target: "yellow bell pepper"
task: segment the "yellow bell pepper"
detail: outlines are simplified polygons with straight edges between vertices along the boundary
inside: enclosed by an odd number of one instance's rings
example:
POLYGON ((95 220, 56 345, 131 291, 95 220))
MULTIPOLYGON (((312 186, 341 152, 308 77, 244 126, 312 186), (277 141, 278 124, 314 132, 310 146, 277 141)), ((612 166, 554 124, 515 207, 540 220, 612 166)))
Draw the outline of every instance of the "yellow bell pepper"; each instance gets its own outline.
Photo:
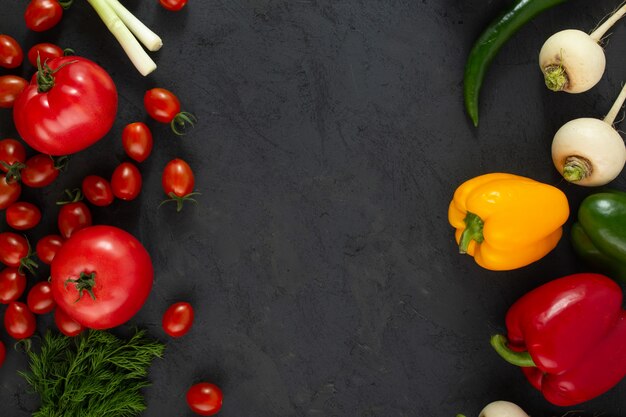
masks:
POLYGON ((479 265, 489 270, 510 270, 525 266, 542 258, 556 246, 562 235, 562 227, 569 215, 569 207, 567 198, 564 193, 555 187, 525 177, 503 173, 490 173, 470 179, 458 187, 450 204, 448 215, 450 224, 457 229, 455 235, 461 253, 466 253, 472 256, 479 265))

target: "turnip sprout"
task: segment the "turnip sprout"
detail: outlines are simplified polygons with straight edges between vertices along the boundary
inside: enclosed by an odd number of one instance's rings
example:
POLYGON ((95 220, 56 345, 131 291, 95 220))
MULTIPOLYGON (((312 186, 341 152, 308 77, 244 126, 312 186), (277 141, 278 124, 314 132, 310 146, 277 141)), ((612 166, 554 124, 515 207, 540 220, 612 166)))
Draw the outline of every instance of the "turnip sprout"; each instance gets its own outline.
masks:
POLYGON ((579 93, 587 91, 597 84, 605 70, 606 60, 603 48, 599 44, 606 32, 621 18, 626 14, 626 5, 623 5, 612 14, 590 34, 576 29, 569 29, 558 32, 548 38, 542 47, 539 54, 539 64, 544 76, 546 86, 553 91, 564 91, 570 93, 579 93))
MULTIPOLYGON (((529 417, 520 407, 515 404, 511 402, 499 400, 490 403, 480 412, 479 417, 529 417)), ((466 417, 460 414, 456 417, 466 417)))
POLYGON ((139 43, 138 40, 142 42, 147 49, 151 51, 156 51, 160 49, 162 45, 161 39, 130 12, 117 0, 87 0, 96 11, 107 27, 116 38, 134 65, 141 74, 145 76, 156 70, 156 64, 148 55, 139 43))
POLYGON ((614 129, 612 125, 626 98, 626 85, 625 85, 609 112, 603 120, 592 118, 581 118, 573 120, 565 124, 556 132, 552 144, 552 159, 556 168, 567 181, 585 186, 599 186, 607 184, 618 176, 626 163, 626 147, 620 134, 614 129))

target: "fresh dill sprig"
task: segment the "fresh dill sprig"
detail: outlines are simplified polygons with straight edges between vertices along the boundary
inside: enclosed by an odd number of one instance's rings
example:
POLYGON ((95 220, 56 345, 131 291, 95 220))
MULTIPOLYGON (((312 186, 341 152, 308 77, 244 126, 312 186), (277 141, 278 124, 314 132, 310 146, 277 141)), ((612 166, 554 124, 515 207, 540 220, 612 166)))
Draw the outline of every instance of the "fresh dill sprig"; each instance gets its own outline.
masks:
POLYGON ((128 340, 124 340, 104 331, 90 330, 71 339, 61 334, 48 333, 44 336, 39 353, 32 350, 28 351, 30 371, 19 373, 40 397, 41 403, 39 410, 34 413, 32 417, 100 417, 104 416, 117 417, 136 417, 146 408, 141 389, 149 385, 147 378, 148 370, 153 359, 162 357, 164 350, 164 344, 147 338, 144 330, 139 330, 128 340))

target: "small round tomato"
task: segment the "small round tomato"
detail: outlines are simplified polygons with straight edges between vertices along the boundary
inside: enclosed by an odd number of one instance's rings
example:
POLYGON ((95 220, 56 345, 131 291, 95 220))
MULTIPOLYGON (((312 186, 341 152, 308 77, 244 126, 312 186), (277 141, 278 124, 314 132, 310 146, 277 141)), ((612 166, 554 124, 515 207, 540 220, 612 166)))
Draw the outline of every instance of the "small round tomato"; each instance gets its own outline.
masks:
POLYGON ((69 337, 73 337, 81 333, 85 328, 84 326, 74 320, 66 313, 60 308, 56 308, 54 311, 54 320, 57 327, 62 334, 69 337))
POLYGON ((28 85, 28 81, 21 77, 13 75, 4 75, 0 77, 0 108, 12 108, 16 99, 22 92, 27 85, 28 85))
POLYGON ((50 282, 42 281, 33 286, 28 293, 27 298, 27 304, 31 312, 38 314, 46 314, 50 312, 55 308, 56 304, 53 297, 50 282))
POLYGON ((21 170, 20 175, 22 183, 28 187, 37 188, 44 187, 52 183, 59 175, 59 169, 56 165, 55 161, 51 156, 43 154, 37 154, 25 161, 25 167, 21 170))
POLYGON ((82 191, 86 199, 92 204, 96 206, 108 206, 113 202, 114 198, 113 191, 110 183, 105 179, 96 175, 88 175, 83 179, 82 186, 82 191))
POLYGON ((0 261, 5 265, 12 267, 20 267, 25 265, 22 263, 29 259, 29 250, 30 248, 27 240, 24 236, 11 232, 2 232, 0 235, 0 261))
POLYGON ((26 156, 26 152, 24 147, 20 141, 11 138, 7 138, 0 141, 0 170, 7 172, 10 170, 11 166, 17 163, 22 164, 25 162, 26 156))
POLYGON ((16 202, 7 207, 6 214, 5 212, 7 224, 14 229, 19 230, 28 230, 36 226, 40 222, 42 215, 40 209, 32 203, 24 202, 16 202))
POLYGON ((50 43, 39 43, 30 48, 27 55, 29 62, 35 67, 37 67, 37 59, 39 56, 40 64, 43 65, 47 61, 56 58, 64 56, 65 52, 62 48, 54 44, 50 43))
POLYGON ((140 193, 142 185, 142 177, 140 171, 134 164, 127 162, 122 162, 113 172, 111 180, 111 185, 114 195, 118 198, 128 201, 135 199, 140 193))
POLYGON ((4 34, 0 34, 0 67, 9 68, 15 68, 20 66, 23 60, 23 53, 22 49, 17 41, 12 37, 8 35, 4 34))
POLYGON ((27 305, 21 302, 14 301, 9 304, 4 315, 4 321, 5 329, 10 336, 16 339, 23 339, 31 337, 34 333, 36 329, 36 319, 32 312, 29 310, 27 305))
POLYGON ((175 201, 177 204, 177 212, 182 209, 184 201, 196 201, 191 197, 200 193, 193 192, 195 184, 195 176, 190 166, 185 161, 177 158, 169 162, 165 167, 162 174, 162 186, 165 193, 170 198, 165 201, 175 201))
POLYGON ((153 145, 153 136, 148 126, 141 122, 136 122, 127 125, 122 132, 122 141, 123 147, 127 155, 134 160, 141 163, 150 155, 153 145))
POLYGON ((21 187, 20 183, 16 181, 8 182, 4 175, 0 175, 0 210, 5 209, 16 201, 17 201, 21 194, 21 187))
POLYGON ((34 31, 39 32, 45 31, 51 29, 59 23, 63 15, 63 8, 58 0, 31 0, 27 6, 24 16, 25 21, 28 28, 34 31))
MULTIPOLYGON (((61 236, 67 239, 75 232, 84 228, 92 225, 92 217, 91 212, 87 205, 80 201, 82 197, 80 190, 75 190, 74 196, 70 201, 57 203, 62 205, 62 206, 58 214, 58 226, 61 236)), ((72 192, 66 191, 68 195, 72 196, 72 192)))
POLYGON ((193 323, 194 317, 194 311, 192 305, 186 302, 179 302, 170 306, 166 311, 162 319, 162 326, 165 332, 172 337, 180 337, 186 334, 190 329, 193 323))
POLYGON ((42 262, 46 264, 50 264, 54 258, 57 252, 63 244, 64 240, 61 236, 57 235, 48 235, 41 238, 38 242, 36 246, 36 250, 37 256, 42 262))
POLYGON ((161 5, 161 6, 168 10, 173 11, 178 11, 182 9, 187 3, 187 0, 158 0, 161 5))
POLYGON ((12 267, 8 267, 0 271, 0 303, 5 304, 15 301, 21 297, 25 289, 27 281, 25 275, 20 273, 17 268, 12 267))
POLYGON ((210 416, 219 412, 222 406, 223 400, 223 393, 217 385, 206 382, 202 382, 192 386, 188 391, 186 395, 186 401, 193 412, 199 415, 206 416, 210 416))
POLYGON ((5 359, 6 355, 6 349, 3 342, 1 340, 0 342, 0 367, 1 367, 5 359))
POLYGON ((181 107, 180 102, 176 95, 170 91, 163 88, 154 88, 145 92, 144 99, 144 106, 149 115, 154 119, 163 123, 169 123, 174 133, 178 135, 183 135, 188 123, 191 127, 196 121, 195 116, 188 112, 181 112, 181 107))

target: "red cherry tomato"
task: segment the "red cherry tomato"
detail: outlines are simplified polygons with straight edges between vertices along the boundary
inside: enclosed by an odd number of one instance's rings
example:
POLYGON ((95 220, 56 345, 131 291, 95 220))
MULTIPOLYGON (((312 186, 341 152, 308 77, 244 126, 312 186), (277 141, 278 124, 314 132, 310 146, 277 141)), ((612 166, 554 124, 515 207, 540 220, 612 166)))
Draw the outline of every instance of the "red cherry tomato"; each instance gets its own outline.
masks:
POLYGON ((194 311, 192 305, 186 302, 178 302, 169 307, 164 314, 162 321, 162 326, 165 332, 172 337, 180 337, 186 334, 190 329, 193 323, 194 317, 194 311))
POLYGON ((210 416, 219 412, 222 406, 223 398, 223 394, 219 387, 211 383, 204 382, 193 385, 186 394, 186 399, 189 406, 194 413, 204 416, 210 416))
POLYGON ((190 166, 184 161, 179 158, 172 160, 166 165, 162 174, 162 187, 165 193, 170 199, 165 201, 175 201, 177 204, 177 211, 182 210, 183 202, 187 200, 196 201, 191 198, 195 193, 193 191, 195 184, 195 176, 190 166))
POLYGON ((186 112, 181 112, 181 107, 179 99, 171 92, 163 88, 154 88, 145 92, 144 99, 144 106, 149 115, 154 119, 163 123, 169 123, 174 133, 178 135, 183 135, 188 123, 192 127, 196 120, 193 114, 186 112))
POLYGON ((8 172, 10 168, 13 164, 17 163, 24 164, 26 157, 26 152, 24 147, 20 141, 11 138, 7 138, 0 141, 0 171, 8 172))
POLYGON ((38 242, 36 246, 36 250, 37 256, 42 262, 46 264, 50 264, 54 258, 57 252, 63 244, 64 240, 61 236, 57 235, 48 235, 41 238, 38 242))
POLYGON ((21 194, 21 184, 15 181, 8 183, 4 175, 0 175, 0 210, 5 209, 16 201, 17 201, 21 194))
POLYGON ((50 43, 39 43, 30 48, 27 55, 29 62, 35 67, 37 67, 37 58, 39 57, 41 65, 52 59, 57 58, 64 56, 64 50, 60 47, 54 44, 50 43))
POLYGON ((57 305, 73 319, 86 327, 96 329, 105 329, 118 326, 126 322, 136 314, 146 301, 152 287, 154 271, 149 254, 140 242, 135 237, 121 229, 111 226, 93 226, 78 231, 60 248, 51 265, 50 272, 53 293, 57 305))
POLYGON ((19 230, 28 230, 36 226, 40 222, 42 215, 38 207, 31 203, 25 202, 15 202, 6 208, 6 220, 8 225, 14 229, 19 230))
POLYGON ((158 0, 161 5, 161 6, 168 10, 173 11, 178 11, 182 9, 187 3, 187 0, 158 0))
POLYGON ((21 77, 13 75, 4 75, 0 77, 0 108, 12 108, 16 99, 22 92, 28 84, 28 81, 21 77))
POLYGON ((1 367, 5 359, 6 353, 6 349, 3 342, 1 340, 0 342, 0 367, 1 367))
POLYGON ((23 52, 18 42, 12 37, 8 35, 4 34, 0 34, 0 67, 9 68, 15 68, 20 66, 23 60, 23 52))
POLYGON ((127 125, 123 130, 122 135, 122 139, 123 147, 128 156, 134 160, 141 163, 150 155, 153 145, 153 136, 148 126, 141 122, 136 122, 127 125))
POLYGON ((36 329, 36 319, 32 312, 29 310, 27 305, 21 302, 14 301, 9 304, 4 315, 4 321, 5 329, 10 336, 16 339, 23 339, 31 337, 34 333, 36 329))
POLYGON ((69 337, 73 337, 81 333, 85 328, 84 326, 72 319, 69 315, 59 308, 55 308, 54 313, 54 320, 57 327, 62 334, 69 337))
POLYGON ((48 155, 42 154, 37 154, 28 159, 25 163, 25 167, 21 170, 20 174, 22 183, 28 187, 37 188, 44 187, 52 183, 59 176, 59 168, 56 167, 54 159, 48 155))
POLYGON ((13 267, 8 267, 0 271, 0 303, 7 304, 20 298, 25 290, 27 280, 24 274, 19 273, 18 269, 13 267))
POLYGON ((27 296, 27 304, 31 312, 38 314, 45 314, 50 312, 55 309, 56 304, 53 297, 50 283, 43 281, 36 284, 31 288, 27 296))
POLYGON ((58 216, 58 226, 61 236, 67 239, 74 233, 84 228, 92 225, 92 216, 88 206, 81 201, 74 202, 70 202, 63 205, 60 210, 58 216))
POLYGON ((11 232, 2 232, 0 235, 0 261, 5 265, 12 267, 18 267, 22 266, 22 259, 28 259, 29 255, 29 245, 27 240, 24 236, 11 232))
POLYGON ((113 191, 110 183, 105 179, 99 176, 93 175, 89 175, 83 179, 82 186, 82 191, 86 199, 92 204, 96 206, 108 206, 113 202, 114 198, 113 191))
POLYGON ((140 193, 142 185, 142 177, 140 171, 134 164, 127 162, 123 162, 115 169, 112 175, 111 182, 113 193, 116 197, 127 201, 135 199, 140 193))
POLYGON ((27 5, 24 17, 27 27, 33 31, 40 32, 48 30, 57 25, 60 21, 63 15, 63 9, 58 0, 31 0, 29 4, 27 5))

